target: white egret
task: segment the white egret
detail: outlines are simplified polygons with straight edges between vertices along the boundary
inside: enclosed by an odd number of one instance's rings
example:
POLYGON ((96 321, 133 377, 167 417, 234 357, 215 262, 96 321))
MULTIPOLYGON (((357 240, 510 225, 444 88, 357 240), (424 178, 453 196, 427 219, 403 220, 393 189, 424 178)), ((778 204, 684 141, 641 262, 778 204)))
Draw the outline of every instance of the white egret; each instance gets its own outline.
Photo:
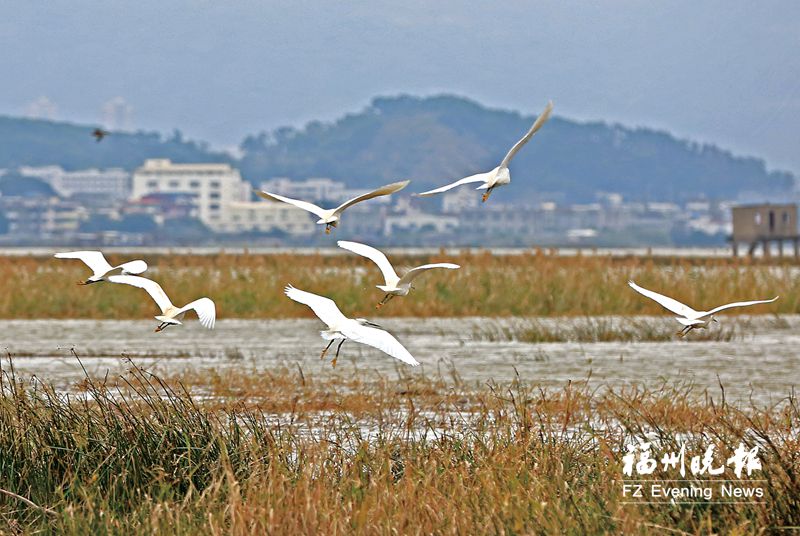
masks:
POLYGON ((482 197, 482 201, 486 202, 494 188, 503 185, 509 184, 511 181, 510 171, 508 167, 512 159, 515 155, 533 136, 545 123, 549 119, 553 106, 552 100, 547 105, 544 110, 537 118, 529 130, 509 151, 503 159, 499 166, 488 172, 474 175, 466 177, 447 185, 431 190, 416 194, 418 196, 429 196, 441 193, 464 184, 481 182, 484 183, 475 189, 486 190, 482 197))
POLYGON ((74 251, 72 252, 66 252, 56 253, 53 257, 63 259, 79 259, 93 271, 93 275, 86 280, 77 282, 80 285, 86 285, 106 280, 108 275, 118 270, 120 274, 125 275, 141 274, 147 270, 148 266, 143 260, 136 260, 127 262, 118 266, 111 266, 100 251, 74 251))
POLYGON ((391 356, 412 366, 420 365, 404 346, 393 336, 378 325, 361 318, 350 319, 343 315, 333 300, 308 292, 300 290, 288 285, 285 289, 285 293, 290 299, 309 306, 316 315, 321 320, 327 325, 329 329, 319 332, 323 339, 330 341, 321 354, 322 360, 331 346, 336 340, 340 340, 332 364, 335 368, 341 347, 345 340, 350 340, 374 347, 391 356))
POLYGON ((162 323, 154 331, 160 332, 170 325, 182 325, 181 321, 187 311, 194 310, 197 314, 201 325, 208 329, 214 329, 216 315, 215 304, 211 299, 204 297, 194 301, 180 308, 173 305, 161 286, 157 282, 143 277, 124 275, 115 275, 108 278, 110 283, 126 284, 146 290, 161 309, 162 314, 154 317, 162 323))
POLYGON ((353 205, 366 200, 381 196, 392 194, 406 187, 410 181, 406 180, 383 186, 373 191, 361 195, 347 201, 335 208, 331 209, 324 209, 312 203, 293 199, 269 192, 256 190, 257 195, 269 200, 287 203, 312 213, 320 218, 316 223, 319 224, 325 224, 325 234, 331 233, 331 227, 337 227, 342 213, 346 209, 353 205))
POLYGON ((412 281, 425 271, 438 268, 449 269, 459 269, 460 265, 449 263, 437 263, 422 265, 409 270, 403 276, 399 277, 385 254, 375 248, 364 244, 348 241, 337 241, 340 247, 372 260, 380 268, 385 281, 384 285, 377 285, 378 289, 386 292, 384 298, 376 305, 376 309, 381 307, 395 296, 406 296, 412 288, 412 281))
POLYGON ((707 329, 709 322, 718 322, 713 315, 726 309, 773 302, 778 299, 778 296, 768 300, 762 300, 731 303, 719 306, 709 311, 697 311, 684 304, 674 299, 644 288, 640 287, 633 281, 628 281, 629 286, 641 294, 659 303, 662 307, 679 316, 675 318, 685 327, 681 331, 677 333, 681 337, 693 330, 698 328, 707 329))

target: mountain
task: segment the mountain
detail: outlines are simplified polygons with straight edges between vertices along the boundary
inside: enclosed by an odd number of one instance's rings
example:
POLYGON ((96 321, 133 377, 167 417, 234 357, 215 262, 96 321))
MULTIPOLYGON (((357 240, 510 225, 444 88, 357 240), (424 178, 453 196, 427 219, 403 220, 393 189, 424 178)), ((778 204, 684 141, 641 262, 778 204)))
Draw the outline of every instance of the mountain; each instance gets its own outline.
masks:
POLYGON ((211 152, 205 144, 184 140, 180 132, 176 130, 169 139, 152 132, 115 132, 98 143, 91 135, 95 127, 61 122, 0 116, 0 169, 27 166, 59 165, 68 170, 83 169, 93 167, 103 168, 118 167, 131 170, 141 165, 146 158, 169 158, 177 162, 201 162, 232 161, 227 154, 211 152))
MULTIPOLYGON (((421 98, 403 96, 374 99, 369 107, 331 123, 311 122, 301 129, 284 128, 246 138, 242 144, 243 157, 239 164, 245 177, 255 180, 270 176, 308 177, 325 175, 359 188, 406 178, 412 179, 415 192, 495 167, 518 138, 527 131, 535 118, 514 112, 489 109, 467 99, 451 96, 421 98)), ((714 146, 678 139, 668 133, 642 128, 632 129, 600 122, 580 123, 554 116, 528 145, 519 152, 510 166, 514 188, 499 189, 494 196, 508 199, 533 198, 540 193, 557 193, 569 201, 593 200, 597 191, 622 192, 627 199, 652 200, 680 200, 704 195, 710 198, 731 198, 744 191, 780 193, 793 187, 793 175, 783 172, 768 172, 762 159, 735 156, 714 146)))
MULTIPOLYGON (((170 138, 147 132, 126 133, 116 132, 97 144, 90 135, 94 127, 38 120, 0 117, 0 169, 56 164, 68 169, 119 167, 132 170, 148 158, 169 158, 177 162, 229 162, 239 167, 246 178, 257 184, 269 177, 286 176, 298 179, 321 175, 344 181, 352 188, 368 187, 407 178, 413 180, 410 190, 417 192, 495 167, 513 144, 529 128, 534 118, 510 111, 489 109, 473 101, 454 96, 418 97, 400 96, 375 98, 363 111, 348 114, 333 122, 312 121, 300 129, 285 127, 247 137, 241 144, 242 159, 211 150, 206 144, 185 140, 177 130, 170 138)), ((581 123, 554 116, 511 163, 513 188, 499 188, 493 195, 493 200, 529 200, 552 198, 573 202, 593 201, 597 191, 620 192, 629 200, 679 200, 701 197, 729 199, 747 191, 775 197, 792 188, 794 177, 789 173, 768 171, 762 159, 737 156, 714 146, 678 139, 666 132, 642 128, 633 129, 599 122, 581 123)))

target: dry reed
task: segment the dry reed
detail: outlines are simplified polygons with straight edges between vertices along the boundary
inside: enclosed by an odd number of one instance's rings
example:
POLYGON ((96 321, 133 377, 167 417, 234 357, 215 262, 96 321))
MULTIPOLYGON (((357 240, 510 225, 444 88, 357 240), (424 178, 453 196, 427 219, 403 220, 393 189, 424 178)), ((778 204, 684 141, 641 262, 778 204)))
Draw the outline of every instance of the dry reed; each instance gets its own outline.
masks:
MULTIPOLYGON (((383 295, 374 285, 381 283, 379 270, 369 261, 353 255, 196 255, 148 256, 149 276, 159 281, 176 304, 207 295, 216 301, 220 318, 278 318, 311 316, 309 311, 285 298, 282 291, 286 283, 334 298, 346 314, 369 316, 455 317, 470 316, 578 316, 663 314, 661 307, 626 287, 629 278, 648 288, 667 293, 698 308, 744 299, 782 297, 776 303, 724 314, 797 313, 800 309, 800 267, 788 261, 768 263, 739 259, 663 259, 628 257, 561 257, 534 252, 517 256, 496 256, 487 252, 453 255, 391 256, 397 266, 448 260, 462 265, 461 270, 429 272, 415 281, 415 290, 406 298, 396 298, 377 313, 373 307, 383 295)), ((73 282, 87 276, 86 269, 80 262, 37 257, 0 257, 0 318, 148 318, 155 313, 155 305, 141 290, 102 283, 86 287, 75 286, 73 282)), ((113 262, 128 260, 126 256, 111 256, 113 262)))
POLYGON ((582 383, 570 383, 555 391, 517 380, 508 384, 470 385, 453 378, 405 376, 400 368, 393 378, 342 377, 321 382, 291 369, 255 377, 247 372, 160 378, 134 366, 121 379, 84 379, 77 394, 58 393, 50 386, 17 378, 6 364, 0 387, 0 487, 13 495, 0 494, 0 518, 9 532, 147 534, 326 534, 638 533, 667 530, 689 533, 752 533, 800 524, 800 458, 797 433, 800 409, 794 397, 770 408, 735 407, 725 402, 724 393, 697 392, 691 385, 665 385, 658 389, 590 390, 582 383), (689 504, 623 504, 621 459, 625 444, 635 438, 656 437, 663 446, 675 446, 679 434, 689 438, 693 449, 709 441, 721 447, 761 445, 765 499, 737 505, 689 504))

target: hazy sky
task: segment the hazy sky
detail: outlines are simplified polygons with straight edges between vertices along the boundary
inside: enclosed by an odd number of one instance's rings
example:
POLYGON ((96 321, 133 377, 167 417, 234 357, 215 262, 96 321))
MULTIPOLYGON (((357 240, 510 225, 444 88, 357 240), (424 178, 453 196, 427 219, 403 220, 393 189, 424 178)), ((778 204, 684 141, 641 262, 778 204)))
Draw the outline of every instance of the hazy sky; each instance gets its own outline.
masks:
POLYGON ((30 102, 44 94, 56 104, 58 119, 97 123, 103 103, 120 95, 134 108, 134 127, 166 131, 178 127, 189 136, 221 145, 236 145, 246 134, 315 119, 329 119, 363 108, 374 95, 450 93, 464 95, 491 106, 537 113, 549 97, 555 101, 557 115, 583 120, 602 120, 667 129, 682 137, 713 142, 737 152, 765 157, 770 166, 800 171, 800 1, 623 0, 600 2, 558 0, 541 2, 424 0, 310 1, 256 1, 82 0, 54 1, 7 0, 0 3, 0 114, 22 115, 30 102))

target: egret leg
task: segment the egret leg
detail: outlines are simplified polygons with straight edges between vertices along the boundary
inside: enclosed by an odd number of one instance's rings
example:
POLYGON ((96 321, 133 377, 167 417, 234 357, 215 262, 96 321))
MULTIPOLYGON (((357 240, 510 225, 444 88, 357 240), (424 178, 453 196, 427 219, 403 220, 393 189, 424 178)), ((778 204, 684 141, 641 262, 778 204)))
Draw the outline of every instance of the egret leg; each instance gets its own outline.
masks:
POLYGON ((382 300, 377 304, 375 308, 379 309, 386 303, 391 300, 394 296, 394 294, 386 294, 382 300))
POLYGON ((341 347, 345 341, 347 339, 342 339, 337 348, 334 359, 333 359, 331 365, 335 368, 341 347))
POLYGON ((330 224, 326 224, 325 230, 325 234, 330 234, 331 232, 331 226, 330 224))
POLYGON ((321 359, 324 359, 328 350, 335 340, 336 339, 332 339, 322 352, 321 355, 321 359))
POLYGON ((493 187, 491 187, 487 189, 487 191, 483 194, 482 198, 482 202, 486 202, 489 198, 493 189, 493 187))
POLYGON ((164 330, 167 324, 164 322, 163 321, 160 325, 155 328, 155 331, 156 333, 164 330))

